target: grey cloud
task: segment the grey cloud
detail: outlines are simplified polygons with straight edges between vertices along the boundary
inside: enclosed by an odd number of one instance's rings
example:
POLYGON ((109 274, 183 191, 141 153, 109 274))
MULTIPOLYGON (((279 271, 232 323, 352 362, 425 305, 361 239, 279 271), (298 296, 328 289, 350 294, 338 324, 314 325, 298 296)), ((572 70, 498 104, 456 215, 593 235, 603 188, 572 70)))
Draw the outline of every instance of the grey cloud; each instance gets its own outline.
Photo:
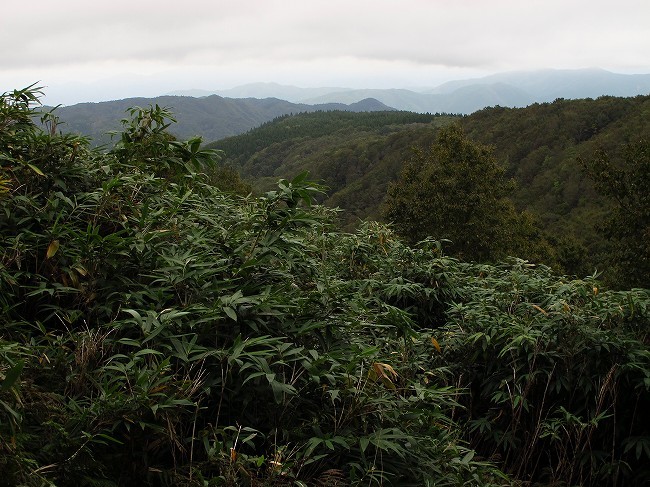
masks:
POLYGON ((523 1, 519 0, 343 0, 253 0, 225 1, 187 0, 171 5, 151 0, 116 0, 98 3, 76 0, 60 0, 39 5, 37 15, 23 17, 20 4, 13 2, 3 8, 4 14, 0 22, 0 55, 3 70, 70 66, 115 61, 153 62, 175 67, 186 64, 203 65, 255 62, 302 63, 351 57, 358 60, 412 63, 419 65, 462 67, 488 67, 579 63, 588 60, 597 64, 614 63, 624 50, 626 59, 642 63, 650 38, 645 22, 650 16, 650 3, 645 0, 572 0, 523 1))

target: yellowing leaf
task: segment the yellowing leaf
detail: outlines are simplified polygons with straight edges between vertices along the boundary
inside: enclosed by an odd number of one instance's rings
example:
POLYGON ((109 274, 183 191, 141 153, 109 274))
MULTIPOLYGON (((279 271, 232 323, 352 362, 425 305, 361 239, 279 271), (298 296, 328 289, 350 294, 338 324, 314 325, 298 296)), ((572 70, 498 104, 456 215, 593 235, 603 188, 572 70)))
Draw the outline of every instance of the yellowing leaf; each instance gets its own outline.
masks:
POLYGON ((46 254, 46 259, 52 258, 57 252, 60 246, 60 244, 58 240, 53 240, 48 247, 46 254))
POLYGON ((368 376, 370 380, 375 381, 380 380, 385 387, 391 390, 396 390, 396 385, 392 382, 397 379, 398 375, 396 371, 389 364, 378 362, 374 362, 371 366, 368 372, 368 376))
POLYGON ((441 348, 438 341, 433 337, 430 338, 432 344, 436 350, 440 353, 441 352, 441 348))
POLYGON ((370 380, 374 381, 381 380, 381 381, 385 387, 392 390, 396 390, 396 385, 392 382, 397 379, 398 375, 396 371, 389 364, 377 362, 374 362, 371 366, 368 372, 368 376, 370 380))
POLYGON ((87 271, 84 267, 79 264, 77 264, 72 268, 78 273, 82 276, 87 276, 87 271))
POLYGON ((385 363, 375 362, 372 364, 372 368, 379 377, 391 378, 396 379, 398 376, 397 372, 393 368, 393 367, 385 363))
POLYGON ((549 314, 544 309, 537 305, 533 304, 531 306, 545 315, 549 314))

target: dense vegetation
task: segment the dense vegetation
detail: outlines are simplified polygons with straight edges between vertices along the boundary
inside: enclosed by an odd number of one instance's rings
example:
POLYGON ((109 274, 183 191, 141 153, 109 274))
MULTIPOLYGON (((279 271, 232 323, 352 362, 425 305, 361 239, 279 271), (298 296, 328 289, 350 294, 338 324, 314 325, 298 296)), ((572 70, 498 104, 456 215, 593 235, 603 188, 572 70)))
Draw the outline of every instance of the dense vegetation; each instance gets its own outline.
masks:
POLYGON ((544 239, 529 215, 517 212, 510 197, 515 187, 514 181, 505 177, 505 171, 493 155, 490 147, 477 144, 468 139, 458 124, 441 128, 434 144, 427 149, 416 150, 412 157, 404 163, 399 179, 390 185, 384 211, 387 219, 392 222, 395 230, 412 244, 434 235, 448 239, 445 250, 462 259, 481 262, 501 260, 506 257, 514 255, 536 262, 555 262, 551 247, 544 239))
POLYGON ((608 220, 600 224, 600 228, 611 243, 611 250, 608 254, 608 263, 611 268, 611 275, 614 282, 626 283, 629 287, 650 287, 650 191, 650 140, 646 139, 626 145, 622 164, 614 164, 608 154, 602 150, 590 161, 581 161, 586 171, 600 190, 614 201, 613 209, 610 214, 608 220))
MULTIPOLYGON (((227 157, 257 188, 269 188, 272 180, 309 169, 313 176, 331 188, 323 203, 345 209, 343 220, 346 229, 352 229, 363 219, 380 219, 389 183, 398 179, 406 162, 413 159, 412 151, 414 147, 426 152, 436 141, 438 127, 456 121, 471 141, 492 147, 497 162, 504 167, 506 178, 513 178, 516 183, 510 197, 517 211, 526 212, 545 234, 545 238, 552 246, 551 258, 544 263, 560 265, 566 272, 577 275, 591 274, 597 268, 610 285, 628 287, 635 284, 616 271, 611 256, 619 253, 602 228, 617 200, 600 185, 594 186, 588 165, 597 161, 604 152, 614 168, 633 165, 635 174, 644 173, 643 158, 626 158, 627 146, 650 138, 650 96, 640 96, 633 98, 604 97, 594 100, 559 100, 518 109, 489 108, 464 117, 435 116, 406 125, 387 121, 383 127, 372 128, 361 117, 371 118, 377 114, 350 114, 351 119, 336 125, 338 115, 326 113, 298 115, 279 120, 243 135, 216 142, 210 146, 224 149, 227 157), (292 127, 304 125, 308 127, 323 127, 294 136, 292 127)), ((644 223, 637 220, 637 225, 647 229, 647 215, 644 223)))
POLYGON ((346 211, 341 217, 344 228, 352 229, 364 218, 380 219, 380 206, 385 197, 389 182, 398 175, 404 158, 414 147, 425 144, 434 136, 436 128, 449 123, 458 117, 447 115, 435 115, 406 112, 347 113, 333 111, 329 112, 303 113, 279 118, 243 135, 224 139, 207 145, 224 151, 228 162, 240 170, 243 177, 249 179, 258 192, 271 189, 279 177, 287 178, 308 169, 312 178, 323 181, 329 190, 322 200, 327 206, 342 206, 346 211))
POLYGON ((256 198, 217 187, 220 153, 201 147, 201 140, 179 141, 167 134, 168 113, 158 107, 131 110, 116 148, 107 153, 89 149, 86 139, 57 133, 51 115, 43 115, 50 132, 36 127, 38 92, 28 89, 5 94, 0 99, 0 482, 6 485, 259 485, 327 486, 344 485, 505 485, 535 481, 560 485, 645 485, 650 477, 650 351, 650 293, 646 290, 602 292, 596 279, 572 280, 514 258, 492 265, 468 263, 444 255, 438 242, 429 239, 409 247, 383 224, 367 222, 352 234, 335 230, 335 211, 313 203, 323 189, 301 175, 256 198))

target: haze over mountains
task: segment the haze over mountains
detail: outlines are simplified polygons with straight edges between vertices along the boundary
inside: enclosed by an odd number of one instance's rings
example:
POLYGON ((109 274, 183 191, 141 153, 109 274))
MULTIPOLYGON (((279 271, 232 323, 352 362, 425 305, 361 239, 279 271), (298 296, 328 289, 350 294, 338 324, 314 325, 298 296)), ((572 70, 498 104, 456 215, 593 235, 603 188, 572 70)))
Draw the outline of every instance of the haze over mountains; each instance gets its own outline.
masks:
POLYGON ((191 96, 205 96, 211 94, 234 98, 261 98, 274 97, 297 103, 313 104, 332 103, 351 104, 371 97, 395 109, 427 113, 445 113, 468 114, 488 106, 521 107, 536 103, 549 102, 559 98, 596 98, 603 95, 618 96, 632 96, 650 93, 650 74, 619 74, 595 68, 574 70, 544 70, 501 73, 485 77, 447 82, 435 88, 413 89, 348 89, 339 87, 305 88, 268 83, 256 83, 239 86, 231 89, 210 91, 198 90, 175 91, 171 94, 191 96))
POLYGON ((199 135, 207 142, 242 133, 280 116, 292 113, 335 110, 360 111, 402 110, 423 113, 469 114, 489 106, 522 107, 537 103, 550 102, 558 98, 595 98, 606 95, 628 97, 650 93, 650 74, 633 75, 612 73, 601 69, 583 69, 579 70, 550 70, 503 73, 481 78, 453 81, 434 88, 406 89, 350 89, 338 87, 306 88, 269 83, 255 83, 213 92, 202 90, 175 91, 167 95, 153 98, 134 98, 96 103, 85 103, 57 108, 57 113, 64 123, 63 130, 91 136, 95 144, 111 143, 111 139, 107 132, 120 129, 120 121, 129 107, 156 104, 171 108, 178 122, 173 128, 175 135, 182 139, 199 135))

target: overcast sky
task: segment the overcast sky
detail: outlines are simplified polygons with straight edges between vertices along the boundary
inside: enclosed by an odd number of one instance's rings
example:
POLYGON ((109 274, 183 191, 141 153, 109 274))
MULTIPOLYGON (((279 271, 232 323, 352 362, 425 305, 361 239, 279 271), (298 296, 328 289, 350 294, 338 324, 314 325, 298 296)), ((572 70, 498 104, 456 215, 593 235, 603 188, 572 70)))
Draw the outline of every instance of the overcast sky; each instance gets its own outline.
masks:
POLYGON ((328 86, 377 88, 398 87, 432 87, 449 80, 475 77, 503 71, 549 68, 572 68, 599 67, 622 73, 650 73, 650 0, 185 0, 107 0, 99 3, 87 0, 37 0, 27 3, 14 0, 3 3, 0 19, 0 92, 23 87, 37 81, 46 87, 46 102, 67 104, 139 96, 154 96, 181 89, 221 89, 252 82, 271 81, 305 87, 328 86))

